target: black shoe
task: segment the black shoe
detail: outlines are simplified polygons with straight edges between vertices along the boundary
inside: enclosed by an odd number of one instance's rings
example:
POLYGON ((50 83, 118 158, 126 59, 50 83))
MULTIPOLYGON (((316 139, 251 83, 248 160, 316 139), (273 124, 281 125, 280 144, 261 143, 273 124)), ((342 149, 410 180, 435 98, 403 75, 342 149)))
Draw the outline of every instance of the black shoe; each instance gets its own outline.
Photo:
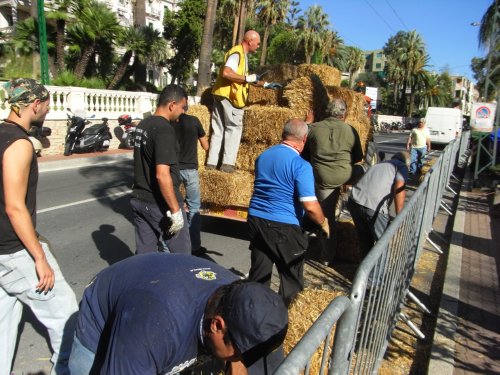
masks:
POLYGON ((227 173, 233 173, 235 170, 235 166, 233 165, 226 164, 222 164, 220 170, 227 173))
POLYGON ((198 249, 194 250, 192 250, 192 255, 195 256, 200 256, 206 254, 208 251, 206 247, 200 246, 198 249))

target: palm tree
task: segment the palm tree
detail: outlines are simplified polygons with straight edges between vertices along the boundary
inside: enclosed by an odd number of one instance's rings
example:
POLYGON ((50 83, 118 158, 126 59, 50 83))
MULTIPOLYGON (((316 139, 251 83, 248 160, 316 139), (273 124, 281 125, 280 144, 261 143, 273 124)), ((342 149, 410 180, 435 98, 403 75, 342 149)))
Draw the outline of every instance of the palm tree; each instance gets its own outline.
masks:
POLYGON ((425 69, 428 65, 430 58, 428 55, 421 55, 415 63, 409 82, 411 89, 409 103, 408 115, 411 116, 413 112, 413 108, 416 92, 420 87, 425 87, 428 81, 428 73, 425 69))
POLYGON ((59 72, 65 70, 65 62, 64 58, 65 50, 65 41, 66 23, 72 18, 72 14, 76 8, 77 0, 55 0, 53 4, 55 6, 52 10, 47 13, 47 19, 51 19, 56 21, 56 60, 55 64, 59 72))
POLYGON ((75 68, 75 77, 79 79, 83 78, 88 65, 96 50, 98 44, 100 40, 113 41, 121 29, 114 13, 108 9, 106 5, 96 0, 85 0, 78 8, 76 12, 76 22, 71 26, 73 33, 81 42, 81 56, 75 68))
MULTIPOLYGON (((232 20, 233 27, 232 28, 232 39, 231 46, 234 46, 236 43, 238 31, 239 14, 240 0, 220 0, 218 3, 217 18, 224 18, 228 24, 232 21, 229 20, 232 20)), ((217 24, 220 22, 218 21, 215 23, 217 24)))
POLYGON ((403 71, 402 67, 399 63, 396 58, 388 54, 385 66, 385 73, 387 81, 392 84, 394 105, 395 109, 398 105, 399 97, 399 92, 400 86, 403 80, 403 71))
POLYGON ((213 36, 216 18, 217 0, 207 0, 207 5, 206 16, 205 18, 199 59, 198 70, 197 95, 199 95, 210 85, 211 67, 211 61, 213 40, 213 36))
POLYGON ((286 23, 290 25, 292 29, 295 28, 296 24, 298 20, 298 15, 300 14, 301 10, 299 7, 300 3, 297 1, 292 0, 290 3, 289 13, 286 19, 286 23))
POLYGON ((257 4, 257 13, 259 18, 263 22, 264 26, 264 34, 262 40, 262 45, 260 61, 259 65, 261 66, 265 65, 266 61, 267 53, 267 46, 270 30, 276 23, 281 21, 285 19, 287 13, 290 5, 289 0, 260 0, 257 4))
POLYGON ((412 77, 416 72, 421 61, 422 57, 426 55, 425 46, 421 36, 415 31, 409 31, 406 35, 401 44, 397 49, 397 59, 401 62, 403 70, 403 94, 400 109, 400 113, 404 114, 405 113, 407 98, 406 89, 411 83, 412 77))
POLYGON ((143 55, 146 49, 146 44, 144 28, 132 26, 125 29, 118 35, 117 40, 118 45, 124 47, 126 51, 122 56, 121 60, 115 72, 114 76, 106 88, 111 90, 116 88, 125 74, 129 65, 131 59, 134 55, 138 58, 143 55))
POLYGON ((304 43, 305 57, 306 63, 310 64, 315 51, 320 44, 321 41, 320 34, 322 32, 329 26, 328 15, 324 13, 322 7, 317 5, 314 5, 307 9, 303 17, 299 18, 298 27, 300 31, 300 41, 304 43))
POLYGON ((365 62, 365 58, 362 50, 356 47, 349 46, 347 49, 347 53, 346 68, 349 73, 349 87, 352 88, 353 86, 355 73, 361 68, 363 67, 365 62))
POLYGON ((407 88, 411 86, 414 77, 422 68, 422 62, 427 56, 424 42, 420 35, 415 31, 400 31, 394 36, 390 38, 384 47, 384 51, 387 57, 388 65, 386 72, 389 72, 390 79, 394 82, 398 81, 398 85, 393 89, 398 89, 400 83, 402 87, 401 99, 399 102, 399 108, 398 112, 403 115, 406 111, 407 103, 407 88))
POLYGON ((325 30, 321 35, 320 52, 322 56, 322 63, 325 62, 333 66, 332 61, 339 50, 339 49, 343 43, 343 39, 339 37, 338 33, 332 30, 325 30))
POLYGON ((479 41, 479 46, 485 48, 490 49, 490 42, 495 36, 499 28, 500 18, 498 15, 498 12, 500 12, 500 4, 498 0, 494 0, 488 8, 483 16, 481 21, 480 26, 478 37, 479 41), (495 12, 497 10, 497 14, 495 17, 495 12))

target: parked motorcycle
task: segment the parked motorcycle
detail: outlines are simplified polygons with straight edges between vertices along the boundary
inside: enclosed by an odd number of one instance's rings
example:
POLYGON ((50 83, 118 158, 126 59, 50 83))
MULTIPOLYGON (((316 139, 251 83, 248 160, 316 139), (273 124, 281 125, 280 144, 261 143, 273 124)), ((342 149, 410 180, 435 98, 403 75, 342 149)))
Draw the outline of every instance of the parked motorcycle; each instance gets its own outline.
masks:
POLYGON ((121 140, 121 147, 128 149, 134 149, 134 142, 136 126, 137 124, 133 122, 131 116, 125 114, 118 117, 118 121, 119 125, 124 127, 124 131, 121 140))
POLYGON ((40 128, 33 125, 28 132, 29 138, 32 143, 36 153, 37 157, 40 157, 42 149, 49 147, 50 143, 47 137, 51 136, 52 130, 48 127, 44 127, 40 128))
POLYGON ((93 125, 86 128, 84 127, 90 123, 87 119, 84 111, 73 114, 68 108, 69 113, 68 116, 68 129, 65 141, 64 155, 68 156, 74 153, 80 153, 102 151, 107 151, 109 147, 112 137, 107 118, 102 118, 102 123, 93 125))

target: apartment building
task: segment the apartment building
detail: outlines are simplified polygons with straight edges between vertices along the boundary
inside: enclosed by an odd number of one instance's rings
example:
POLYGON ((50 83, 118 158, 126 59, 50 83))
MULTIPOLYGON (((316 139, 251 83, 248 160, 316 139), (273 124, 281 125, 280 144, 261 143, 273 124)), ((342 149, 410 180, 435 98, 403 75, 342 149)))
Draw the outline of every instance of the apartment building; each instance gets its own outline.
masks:
POLYGON ((364 68, 365 72, 383 72, 385 65, 385 56, 382 49, 377 49, 379 50, 364 51, 365 59, 365 64, 364 68))
POLYGON ((460 107, 462 110, 464 116, 470 116, 472 107, 472 103, 477 102, 479 97, 479 94, 475 87, 474 83, 464 76, 451 76, 453 83, 453 87, 454 91, 453 94, 454 99, 460 101, 460 107))

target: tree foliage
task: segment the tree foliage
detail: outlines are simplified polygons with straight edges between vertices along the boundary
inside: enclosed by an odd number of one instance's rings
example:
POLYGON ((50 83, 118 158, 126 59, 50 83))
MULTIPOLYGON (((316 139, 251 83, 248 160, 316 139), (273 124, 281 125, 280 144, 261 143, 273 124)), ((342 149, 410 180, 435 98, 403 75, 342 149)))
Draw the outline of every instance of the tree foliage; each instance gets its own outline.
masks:
POLYGON ((168 59, 166 64, 172 77, 172 82, 185 83, 193 72, 193 64, 198 57, 201 44, 205 12, 206 8, 203 0, 185 0, 180 3, 180 8, 178 12, 174 13, 167 10, 164 19, 164 35, 166 39, 170 41, 171 47, 176 51, 174 56, 168 59))

